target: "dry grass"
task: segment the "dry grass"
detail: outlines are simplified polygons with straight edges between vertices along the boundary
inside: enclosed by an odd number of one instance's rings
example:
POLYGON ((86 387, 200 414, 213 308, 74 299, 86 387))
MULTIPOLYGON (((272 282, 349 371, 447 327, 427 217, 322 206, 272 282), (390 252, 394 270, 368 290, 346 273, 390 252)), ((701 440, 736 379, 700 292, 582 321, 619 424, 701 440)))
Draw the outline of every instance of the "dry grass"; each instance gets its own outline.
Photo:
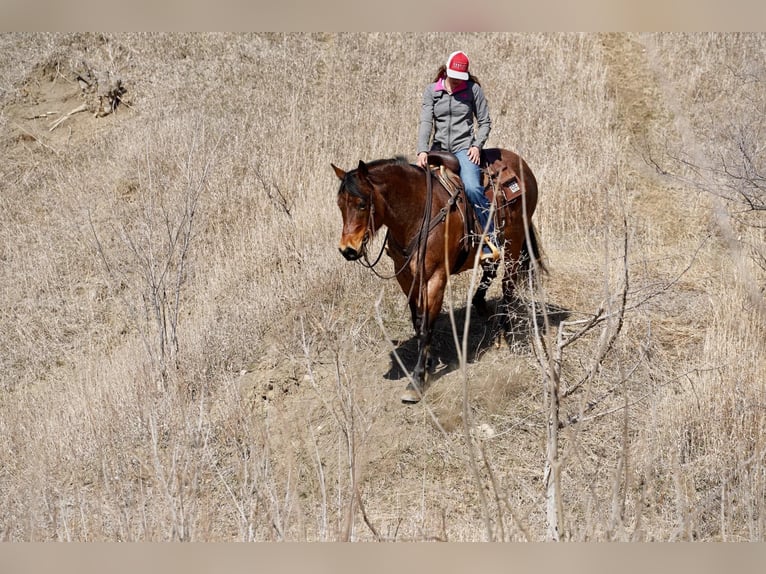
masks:
MULTIPOLYGON (((546 413, 542 369, 533 333, 524 330, 507 345, 493 346, 485 324, 471 321, 468 364, 458 364, 446 313, 437 326, 438 377, 420 406, 406 408, 397 402, 405 381, 391 353, 412 354, 408 313, 399 288, 338 257, 337 180, 329 167, 401 154, 413 157, 420 92, 442 58, 457 46, 471 54, 493 111, 492 144, 523 153, 540 181, 541 201, 535 217, 552 273, 527 297, 567 311, 569 322, 591 317, 600 304, 616 310, 628 266, 625 322, 602 361, 593 362, 612 322, 598 325, 561 354, 561 389, 586 381, 561 402, 561 538, 576 540, 764 540, 765 340, 763 210, 746 208, 745 198, 762 200, 764 89, 764 35, 301 34, 211 35, 2 34, 0 38, 0 298, 0 540, 545 540, 546 413), (75 75, 86 67, 119 74, 128 90, 116 113, 99 119, 79 112, 50 132, 49 124, 81 103, 75 75)), ((469 277, 455 277, 452 304, 462 324, 469 277)))

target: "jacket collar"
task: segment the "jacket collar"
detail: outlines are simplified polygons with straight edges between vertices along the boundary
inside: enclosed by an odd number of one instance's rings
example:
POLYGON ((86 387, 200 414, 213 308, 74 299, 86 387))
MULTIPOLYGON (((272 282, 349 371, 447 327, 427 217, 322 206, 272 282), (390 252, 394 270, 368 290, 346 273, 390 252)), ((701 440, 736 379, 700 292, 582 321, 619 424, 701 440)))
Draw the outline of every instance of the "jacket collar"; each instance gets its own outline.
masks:
MULTIPOLYGON (((446 92, 445 79, 441 77, 435 84, 434 91, 442 91, 446 92)), ((466 81, 460 80, 457 85, 456 89, 453 90, 453 94, 460 92, 468 87, 468 82, 466 81)))

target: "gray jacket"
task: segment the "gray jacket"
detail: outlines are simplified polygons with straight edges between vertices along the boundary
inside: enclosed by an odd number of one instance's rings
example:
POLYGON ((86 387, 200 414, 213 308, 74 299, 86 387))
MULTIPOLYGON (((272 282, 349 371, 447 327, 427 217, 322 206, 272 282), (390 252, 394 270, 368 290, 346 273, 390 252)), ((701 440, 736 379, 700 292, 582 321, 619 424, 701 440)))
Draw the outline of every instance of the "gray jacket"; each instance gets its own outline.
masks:
POLYGON ((427 86, 424 92, 418 135, 417 153, 434 149, 455 152, 475 146, 481 149, 487 141, 491 128, 491 121, 487 103, 481 86, 471 81, 466 82, 451 94, 447 93, 443 79, 427 86), (474 115, 479 128, 474 131, 474 115), (433 143, 429 144, 433 132, 433 143))

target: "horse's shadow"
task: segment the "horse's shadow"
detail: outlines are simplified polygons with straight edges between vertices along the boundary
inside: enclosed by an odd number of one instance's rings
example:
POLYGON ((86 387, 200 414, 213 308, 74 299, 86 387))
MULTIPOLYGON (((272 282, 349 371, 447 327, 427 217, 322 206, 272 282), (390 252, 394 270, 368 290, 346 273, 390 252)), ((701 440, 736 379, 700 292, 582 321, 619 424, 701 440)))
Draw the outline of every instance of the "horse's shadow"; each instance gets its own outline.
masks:
MULTIPOLYGON (((479 315, 475 308, 472 309, 468 328, 466 346, 466 363, 472 363, 478 360, 484 352, 502 339, 513 349, 521 350, 529 346, 534 336, 534 331, 529 305, 522 303, 517 305, 513 314, 500 309, 500 298, 486 302, 491 312, 488 317, 479 315)), ((443 376, 458 369, 461 364, 451 320, 448 311, 442 311, 434 326, 430 351, 429 378, 431 383, 443 376)), ((391 364, 389 370, 384 374, 384 378, 390 380, 399 380, 408 377, 416 365, 418 356, 418 337, 414 335, 405 341, 394 341, 395 348, 390 355, 391 364)), ((544 332, 547 317, 547 324, 551 327, 557 327, 570 316, 570 310, 551 304, 545 304, 544 308, 537 302, 537 309, 534 317, 539 331, 544 332)), ((454 322, 458 344, 462 346, 467 314, 467 307, 453 309, 454 322)))

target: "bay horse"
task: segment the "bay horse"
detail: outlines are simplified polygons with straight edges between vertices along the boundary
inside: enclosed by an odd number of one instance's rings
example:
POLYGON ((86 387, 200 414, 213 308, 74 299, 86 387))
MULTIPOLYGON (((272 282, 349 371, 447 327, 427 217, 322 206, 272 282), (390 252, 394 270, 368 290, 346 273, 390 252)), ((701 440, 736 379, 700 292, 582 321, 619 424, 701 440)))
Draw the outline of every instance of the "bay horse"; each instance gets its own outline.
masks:
MULTIPOLYGON (((408 301, 418 344, 417 362, 406 390, 401 398, 404 403, 418 403, 424 390, 433 325, 441 311, 448 275, 464 272, 479 263, 477 253, 484 230, 479 230, 455 172, 459 171, 459 164, 452 154, 431 152, 428 164, 440 166, 425 170, 401 157, 364 162, 360 160, 356 169, 346 171, 330 164, 341 182, 336 199, 344 221, 338 249, 347 260, 354 261, 367 256, 366 247, 382 226, 388 227, 385 248, 394 265, 394 274, 408 301)), ((544 270, 535 230, 531 220, 539 197, 536 179, 523 158, 507 149, 482 149, 482 169, 486 195, 495 206, 494 217, 498 246, 504 253, 504 265, 502 306, 509 311, 515 302, 514 285, 522 271, 544 270)), ((487 315, 485 296, 498 267, 498 262, 483 266, 482 278, 472 300, 480 314, 487 315)))

